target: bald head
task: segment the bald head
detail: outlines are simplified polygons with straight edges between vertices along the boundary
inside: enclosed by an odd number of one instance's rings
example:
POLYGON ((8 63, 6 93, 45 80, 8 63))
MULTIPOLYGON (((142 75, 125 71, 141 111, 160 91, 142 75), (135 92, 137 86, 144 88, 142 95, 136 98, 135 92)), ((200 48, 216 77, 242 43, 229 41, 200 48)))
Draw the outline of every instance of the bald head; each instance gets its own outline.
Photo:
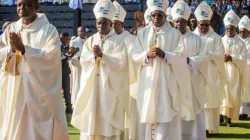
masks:
POLYGON ((77 32, 78 36, 82 39, 85 39, 85 28, 83 26, 79 26, 81 27, 78 27, 77 32))

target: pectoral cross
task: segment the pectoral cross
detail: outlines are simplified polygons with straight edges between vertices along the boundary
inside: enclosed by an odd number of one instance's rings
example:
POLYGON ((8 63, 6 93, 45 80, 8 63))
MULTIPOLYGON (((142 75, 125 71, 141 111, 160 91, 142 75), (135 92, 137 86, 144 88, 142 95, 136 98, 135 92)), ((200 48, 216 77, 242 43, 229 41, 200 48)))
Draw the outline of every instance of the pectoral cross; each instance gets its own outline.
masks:
POLYGON ((231 44, 229 44, 228 49, 228 54, 231 54, 231 44))
MULTIPOLYGON (((154 35, 154 41, 152 45, 150 45, 150 49, 157 47, 157 40, 158 34, 156 33, 154 33, 153 37, 154 35)), ((151 65, 153 68, 154 65, 153 58, 151 58, 151 65)))

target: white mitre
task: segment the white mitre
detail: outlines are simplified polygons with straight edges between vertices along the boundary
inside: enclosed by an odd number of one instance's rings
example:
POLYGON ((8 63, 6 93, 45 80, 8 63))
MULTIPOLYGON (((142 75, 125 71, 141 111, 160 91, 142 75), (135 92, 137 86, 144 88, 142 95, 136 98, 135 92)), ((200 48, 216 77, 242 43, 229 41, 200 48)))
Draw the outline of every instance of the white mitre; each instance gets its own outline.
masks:
POLYGON ((171 12, 172 8, 170 7, 168 7, 166 12, 167 18, 166 16, 167 21, 172 22, 173 22, 173 20, 171 12))
POLYGON ((207 20, 210 21, 212 16, 213 12, 208 4, 204 1, 202 1, 196 9, 194 13, 196 17, 197 21, 207 20))
POLYGON ((147 9, 144 14, 144 16, 145 24, 149 24, 151 21, 150 15, 150 11, 151 10, 147 9))
POLYGON ((126 15, 127 14, 123 7, 116 1, 113 2, 113 3, 116 9, 116 12, 114 17, 113 20, 117 20, 123 22, 124 22, 126 15))
POLYGON ((182 19, 188 20, 189 17, 191 13, 191 10, 189 6, 182 0, 178 0, 173 6, 171 12, 171 13, 173 20, 175 20, 179 18, 184 18, 182 19))
POLYGON ((93 11, 95 15, 96 19, 101 18, 106 18, 112 21, 115 14, 116 13, 116 9, 112 2, 113 1, 107 0, 98 0, 94 7, 93 11))
POLYGON ((156 11, 156 10, 161 11, 165 13, 169 4, 169 1, 167 0, 147 0, 147 6, 150 10, 151 12, 156 11))
POLYGON ((248 15, 247 17, 246 15, 242 17, 238 25, 239 30, 240 29, 244 28, 248 30, 249 32, 250 30, 250 18, 249 20, 248 15))
POLYGON ((229 10, 225 16, 223 21, 225 26, 231 25, 237 28, 238 24, 240 20, 240 19, 233 10, 230 10, 230 12, 229 10))

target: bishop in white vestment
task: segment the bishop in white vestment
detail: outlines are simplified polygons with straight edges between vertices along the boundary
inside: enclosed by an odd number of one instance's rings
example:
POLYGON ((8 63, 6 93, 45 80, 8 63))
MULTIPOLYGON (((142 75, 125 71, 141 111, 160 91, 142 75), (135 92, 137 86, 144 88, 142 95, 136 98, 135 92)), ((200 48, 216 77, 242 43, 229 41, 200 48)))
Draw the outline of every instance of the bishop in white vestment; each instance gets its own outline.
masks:
MULTIPOLYGON (((250 20, 247 16, 243 16, 245 17, 242 17, 238 25, 239 30, 240 34, 239 34, 241 39, 245 42, 248 51, 247 70, 247 79, 250 79, 249 75, 250 71, 250 36, 249 38, 250 30, 250 20)), ((249 113, 250 115, 250 88, 249 81, 243 88, 242 100, 242 104, 240 108, 240 119, 247 119, 248 115, 249 113)))
POLYGON ((0 81, 0 139, 5 140, 69 140, 66 118, 61 93, 61 83, 62 79, 61 70, 61 59, 59 35, 55 27, 51 25, 44 14, 37 13, 34 9, 38 9, 40 4, 35 0, 31 1, 23 0, 19 0, 18 3, 17 12, 20 18, 17 22, 11 23, 7 28, 1 38, 4 45, 0 47, 0 63, 2 63, 0 81), (31 7, 27 8, 21 8, 30 1, 31 7))
POLYGON ((188 65, 187 64, 187 58, 179 56, 177 54, 183 50, 182 38, 180 32, 172 27, 166 20, 165 12, 168 5, 168 1, 160 0, 156 2, 152 0, 148 0, 147 3, 150 12, 152 23, 138 31, 136 39, 132 47, 131 55, 135 67, 138 68, 139 73, 138 78, 138 90, 136 95, 137 99, 137 106, 139 113, 140 120, 139 131, 139 140, 149 140, 153 139, 158 140, 181 140, 181 127, 180 114, 186 114, 186 110, 181 108, 180 106, 182 102, 186 103, 189 109, 191 106, 190 98, 191 92, 191 84, 190 82, 191 78, 188 65), (187 71, 187 73, 183 73, 183 71, 187 71))
POLYGON ((245 69, 247 66, 247 49, 245 44, 240 38, 237 34, 236 30, 238 24, 240 20, 238 16, 235 14, 233 10, 231 10, 225 15, 224 19, 224 23, 226 27, 226 34, 222 39, 223 44, 226 52, 224 62, 225 60, 225 66, 227 73, 227 83, 225 87, 226 97, 227 98, 223 101, 223 105, 221 107, 221 114, 227 117, 226 120, 227 124, 230 128, 231 124, 232 126, 231 119, 239 120, 239 111, 241 103, 242 88, 243 86, 246 82, 246 77, 247 77, 245 69))
MULTIPOLYGON (((127 56, 127 57, 129 65, 129 72, 128 70, 130 85, 130 96, 131 94, 130 101, 129 111, 126 115, 126 121, 125 125, 126 131, 126 139, 135 140, 139 139, 138 138, 138 130, 137 125, 139 121, 138 120, 139 117, 137 109, 135 97, 133 97, 137 92, 138 85, 136 77, 136 72, 134 69, 134 67, 131 60, 131 57, 128 53, 127 56)), ((135 36, 124 30, 124 21, 126 16, 126 12, 122 6, 116 1, 113 2, 113 3, 116 8, 116 12, 115 15, 113 19, 113 26, 116 33, 117 34, 122 38, 119 39, 125 43, 126 51, 127 53, 130 52, 132 43, 134 42, 135 38, 135 36)))
POLYGON ((125 111, 127 111, 128 113, 129 91, 128 62, 127 61, 125 44, 112 28, 112 20, 116 10, 113 4, 110 0, 99 0, 94 7, 94 13, 97 20, 97 28, 98 32, 86 40, 83 47, 80 61, 82 68, 82 73, 84 73, 81 77, 81 86, 77 98, 72 118, 72 124, 81 131, 81 139, 84 140, 122 140, 124 133, 125 111))
POLYGON ((206 128, 206 130, 217 132, 219 131, 219 125, 220 125, 218 120, 220 119, 220 107, 222 103, 223 99, 225 99, 224 86, 225 69, 223 65, 224 63, 224 48, 221 39, 221 37, 216 33, 214 31, 210 25, 210 21, 212 16, 212 11, 209 5, 204 1, 200 3, 200 5, 196 8, 195 13, 194 13, 196 17, 198 22, 198 26, 195 30, 194 33, 199 36, 200 36, 203 41, 204 44, 208 54, 207 53, 208 60, 207 67, 201 67, 201 69, 200 69, 204 74, 206 80, 205 91, 204 101, 206 128))
MULTIPOLYGON (((190 111, 182 115, 182 138, 185 140, 193 139, 196 140, 206 140, 206 132, 205 119, 204 106, 205 80, 203 75, 207 73, 203 73, 202 69, 206 68, 207 63, 206 60, 206 50, 200 37, 191 32, 187 27, 187 22, 191 12, 189 7, 183 0, 179 0, 173 5, 172 9, 171 14, 173 18, 175 28, 179 30, 183 37, 186 51, 186 54, 181 54, 188 57, 189 61, 188 63, 190 67, 192 83, 192 107, 187 109, 190 111)), ((185 105, 187 104, 182 104, 182 108, 186 109, 185 105)))

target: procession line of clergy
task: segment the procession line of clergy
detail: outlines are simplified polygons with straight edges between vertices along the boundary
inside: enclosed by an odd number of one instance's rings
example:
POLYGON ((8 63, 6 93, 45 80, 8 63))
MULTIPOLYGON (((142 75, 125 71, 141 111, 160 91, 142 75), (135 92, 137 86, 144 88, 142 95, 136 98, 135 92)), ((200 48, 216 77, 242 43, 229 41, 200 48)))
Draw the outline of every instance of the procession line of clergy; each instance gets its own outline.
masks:
MULTIPOLYGON (((79 38, 71 42, 72 47, 82 43, 81 53, 71 63, 76 66, 75 75, 81 70, 81 79, 74 78, 78 87, 74 96, 74 110, 71 122, 80 132, 80 140, 120 140, 124 139, 141 140, 184 140, 189 139, 206 140, 206 130, 218 132, 220 114, 225 115, 227 123, 231 126, 231 119, 238 119, 241 103, 243 109, 247 107, 246 103, 250 102, 249 87, 249 54, 247 49, 249 37, 249 20, 246 16, 241 19, 231 10, 225 15, 224 22, 226 29, 226 35, 222 38, 214 32, 209 25, 212 14, 211 8, 203 1, 197 8, 195 12, 198 23, 197 29, 192 33, 187 27, 187 21, 190 15, 190 7, 182 0, 178 0, 170 11, 172 16, 173 24, 171 25, 167 22, 166 11, 168 7, 168 0, 147 0, 148 9, 146 14, 148 25, 139 30, 136 37, 123 30, 126 12, 119 3, 108 0, 99 0, 96 4, 93 11, 97 20, 96 23, 98 32, 84 42, 79 38), (236 33, 238 25, 240 30, 240 38, 236 33)), ((27 17, 18 9, 20 20, 9 25, 1 37, 0 56, 1 69, 0 82, 0 139, 13 140, 33 139, 60 140, 69 140, 63 103, 60 92, 61 86, 61 63, 60 44, 57 30, 48 20, 44 14, 36 13, 36 10, 25 12, 35 20, 28 25, 23 22, 27 17)), ((40 8, 36 0, 31 4, 33 9, 40 8)), ((27 0, 22 0, 21 4, 27 3, 27 0)))
MULTIPOLYGON (((237 119, 239 115, 239 108, 241 104, 249 102, 249 98, 240 98, 243 96, 250 96, 247 89, 248 81, 243 75, 247 75, 247 52, 245 44, 236 33, 234 34, 227 33, 222 39, 209 25, 212 15, 212 10, 206 2, 200 3, 195 12, 198 23, 197 29, 192 33, 187 27, 187 22, 190 15, 190 9, 186 3, 182 0, 178 0, 172 8, 167 10, 168 5, 168 1, 160 0, 158 1, 148 0, 147 3, 148 8, 145 13, 145 21, 147 26, 139 30, 136 37, 123 30, 123 23, 126 16, 126 12, 118 2, 112 2, 108 0, 102 0, 97 2, 94 8, 94 12, 97 19, 97 24, 98 32, 88 39, 83 46, 83 51, 81 57, 82 72, 87 74, 81 77, 81 86, 78 97, 76 101, 75 108, 72 120, 72 124, 81 131, 81 139, 133 139, 146 140, 153 139, 160 140, 169 139, 174 140, 189 139, 206 140, 206 129, 217 133, 219 130, 219 125, 220 113, 228 117, 228 118, 237 119), (113 21, 113 28, 104 34, 98 24, 104 20, 110 23, 113 21), (97 56, 96 47, 102 49, 102 55, 97 56), (166 20, 172 20, 174 29, 166 20), (165 11, 173 17, 166 17, 165 11)), ((236 29, 239 21, 239 19, 233 11, 229 11, 225 17, 224 22, 228 31, 232 28, 236 29)))

